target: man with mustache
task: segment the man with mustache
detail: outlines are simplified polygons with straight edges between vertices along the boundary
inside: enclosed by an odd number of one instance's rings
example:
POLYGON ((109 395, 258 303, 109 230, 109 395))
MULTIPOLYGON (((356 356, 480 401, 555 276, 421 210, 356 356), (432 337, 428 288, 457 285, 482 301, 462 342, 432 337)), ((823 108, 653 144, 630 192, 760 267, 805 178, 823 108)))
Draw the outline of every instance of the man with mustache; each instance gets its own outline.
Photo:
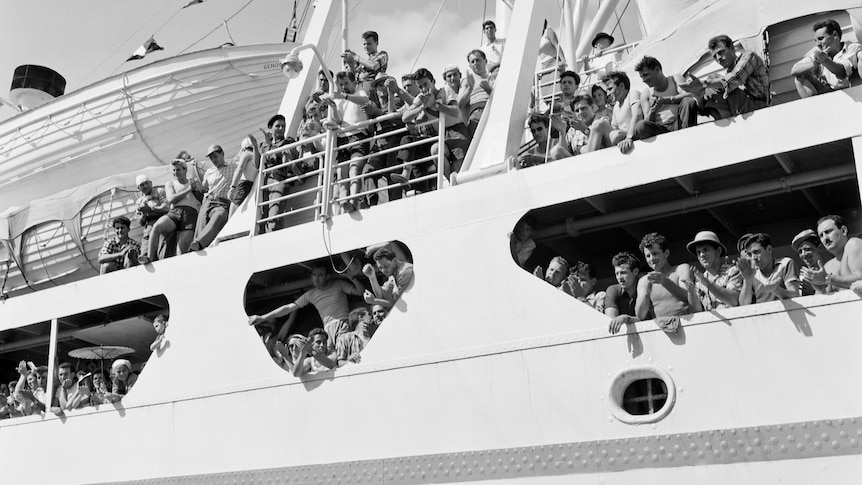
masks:
POLYGON ((814 285, 831 285, 835 290, 848 289, 854 283, 862 279, 862 239, 848 236, 848 228, 843 217, 836 215, 826 215, 819 220, 817 226, 817 233, 824 248, 836 257, 817 269, 803 268, 801 274, 803 281, 808 281, 814 285))

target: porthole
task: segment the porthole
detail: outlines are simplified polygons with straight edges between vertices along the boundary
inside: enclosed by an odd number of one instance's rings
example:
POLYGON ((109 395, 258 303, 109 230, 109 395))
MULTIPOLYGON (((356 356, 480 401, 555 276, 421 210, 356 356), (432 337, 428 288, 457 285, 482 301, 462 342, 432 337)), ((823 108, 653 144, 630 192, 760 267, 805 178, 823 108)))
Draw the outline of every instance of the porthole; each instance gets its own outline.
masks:
POLYGON ((612 415, 620 421, 629 424, 640 424, 657 422, 669 414, 675 402, 675 386, 672 379, 668 373, 656 367, 647 366, 627 369, 620 372, 612 379, 609 394, 609 404, 612 415))

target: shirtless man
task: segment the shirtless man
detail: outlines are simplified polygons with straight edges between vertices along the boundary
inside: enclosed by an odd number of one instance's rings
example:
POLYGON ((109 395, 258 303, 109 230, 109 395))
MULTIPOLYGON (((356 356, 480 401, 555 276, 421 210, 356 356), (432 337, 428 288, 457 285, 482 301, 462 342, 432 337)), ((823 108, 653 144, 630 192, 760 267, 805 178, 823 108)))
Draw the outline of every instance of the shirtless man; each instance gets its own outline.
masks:
MULTIPOLYGON (((140 224, 143 228, 143 234, 141 242, 141 254, 148 255, 150 234, 155 223, 162 215, 166 215, 170 207, 166 197, 165 190, 161 187, 155 188, 148 175, 142 174, 137 176, 136 183, 141 195, 136 202, 136 214, 140 224)), ((159 245, 162 258, 174 256, 176 246, 176 239, 170 236, 166 242, 163 238, 159 245)))
POLYGON ((236 169, 232 178, 228 197, 231 201, 229 216, 232 216, 235 211, 250 193, 256 179, 259 167, 260 159, 260 155, 257 142, 253 136, 250 134, 242 140, 240 152, 237 156, 236 169))
POLYGON ((828 19, 817 23, 813 27, 815 38, 815 47, 808 51, 803 59, 792 66, 791 70, 799 97, 804 98, 850 87, 850 77, 856 67, 857 59, 860 53, 860 43, 841 42, 842 34, 842 29, 836 20, 828 19))
POLYGON ((828 215, 821 218, 817 224, 817 233, 824 248, 836 257, 815 270, 810 268, 802 268, 801 275, 803 280, 815 285, 829 285, 836 290, 849 289, 853 283, 862 279, 862 239, 848 236, 848 228, 843 217, 836 215, 828 215))
POLYGON ((640 320, 646 320, 651 312, 656 317, 685 315, 691 312, 689 307, 687 287, 691 270, 689 264, 683 263, 675 266, 670 264, 668 259, 670 252, 667 248, 665 237, 656 233, 650 233, 644 236, 639 246, 649 267, 653 270, 640 279, 637 290, 637 299, 635 307, 636 315, 640 320))
POLYGON ((693 126, 697 124, 696 102, 687 91, 680 89, 680 85, 686 82, 681 75, 675 74, 668 77, 663 73, 661 63, 653 57, 645 56, 634 68, 648 88, 642 91, 640 95, 641 107, 644 119, 637 122, 634 130, 635 140, 645 139, 665 133, 693 126))

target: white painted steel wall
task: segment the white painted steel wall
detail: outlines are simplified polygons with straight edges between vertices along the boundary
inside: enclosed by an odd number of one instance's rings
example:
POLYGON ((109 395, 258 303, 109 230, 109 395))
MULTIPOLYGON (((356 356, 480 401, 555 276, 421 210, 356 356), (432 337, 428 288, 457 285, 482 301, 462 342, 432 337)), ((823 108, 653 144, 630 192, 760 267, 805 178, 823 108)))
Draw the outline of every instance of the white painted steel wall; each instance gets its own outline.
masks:
MULTIPOLYGON (((31 483, 42 476, 32 474, 50 456, 52 470, 64 470, 63 481, 75 483, 160 477, 484 449, 647 436, 862 416, 862 398, 847 376, 858 370, 860 299, 848 292, 723 311, 723 320, 709 313, 686 317, 682 333, 671 339, 648 323, 638 324, 643 353, 632 357, 627 336, 607 336, 607 318, 551 288, 512 263, 506 235, 526 210, 859 135, 859 125, 809 126, 794 122, 802 117, 860 119, 862 87, 775 107, 638 144, 633 154, 625 158, 612 149, 385 204, 354 215, 337 216, 324 228, 314 222, 254 238, 230 241, 204 251, 8 300, 0 306, 0 330, 102 307, 164 292, 171 306, 170 346, 164 353, 153 355, 133 392, 119 410, 111 406, 71 413, 66 419, 30 417, 0 423, 0 455, 16 457, 18 466, 3 470, 12 483, 31 483), (327 230, 333 253, 391 239, 402 240, 412 250, 417 278, 363 354, 363 362, 337 371, 335 378, 300 382, 272 364, 255 333, 245 323, 242 292, 254 272, 325 256, 322 231, 327 230), (609 418, 607 391, 611 374, 633 365, 654 365, 668 371, 679 387, 675 410, 659 424, 633 427, 609 418), (100 467, 81 467, 78 454, 64 452, 83 437, 105 432, 100 467), (691 157, 708 145, 710 157, 691 157)), ((715 467, 708 472, 728 480, 737 478, 740 466, 715 467)), ((858 455, 828 458, 836 466, 823 474, 858 463, 858 455)), ((673 470, 681 482, 700 472, 673 470)))

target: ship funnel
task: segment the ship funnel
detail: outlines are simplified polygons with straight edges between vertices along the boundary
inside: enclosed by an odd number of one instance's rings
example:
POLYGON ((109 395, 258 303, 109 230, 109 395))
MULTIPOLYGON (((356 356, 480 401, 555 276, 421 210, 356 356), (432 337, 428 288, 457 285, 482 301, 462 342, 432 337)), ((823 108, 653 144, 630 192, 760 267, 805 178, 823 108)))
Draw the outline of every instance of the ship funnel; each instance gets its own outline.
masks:
POLYGON ((48 102, 64 94, 66 83, 65 78, 55 71, 46 67, 35 65, 22 65, 15 69, 9 95, 9 99, 15 104, 20 106, 24 109, 32 109, 48 102))

